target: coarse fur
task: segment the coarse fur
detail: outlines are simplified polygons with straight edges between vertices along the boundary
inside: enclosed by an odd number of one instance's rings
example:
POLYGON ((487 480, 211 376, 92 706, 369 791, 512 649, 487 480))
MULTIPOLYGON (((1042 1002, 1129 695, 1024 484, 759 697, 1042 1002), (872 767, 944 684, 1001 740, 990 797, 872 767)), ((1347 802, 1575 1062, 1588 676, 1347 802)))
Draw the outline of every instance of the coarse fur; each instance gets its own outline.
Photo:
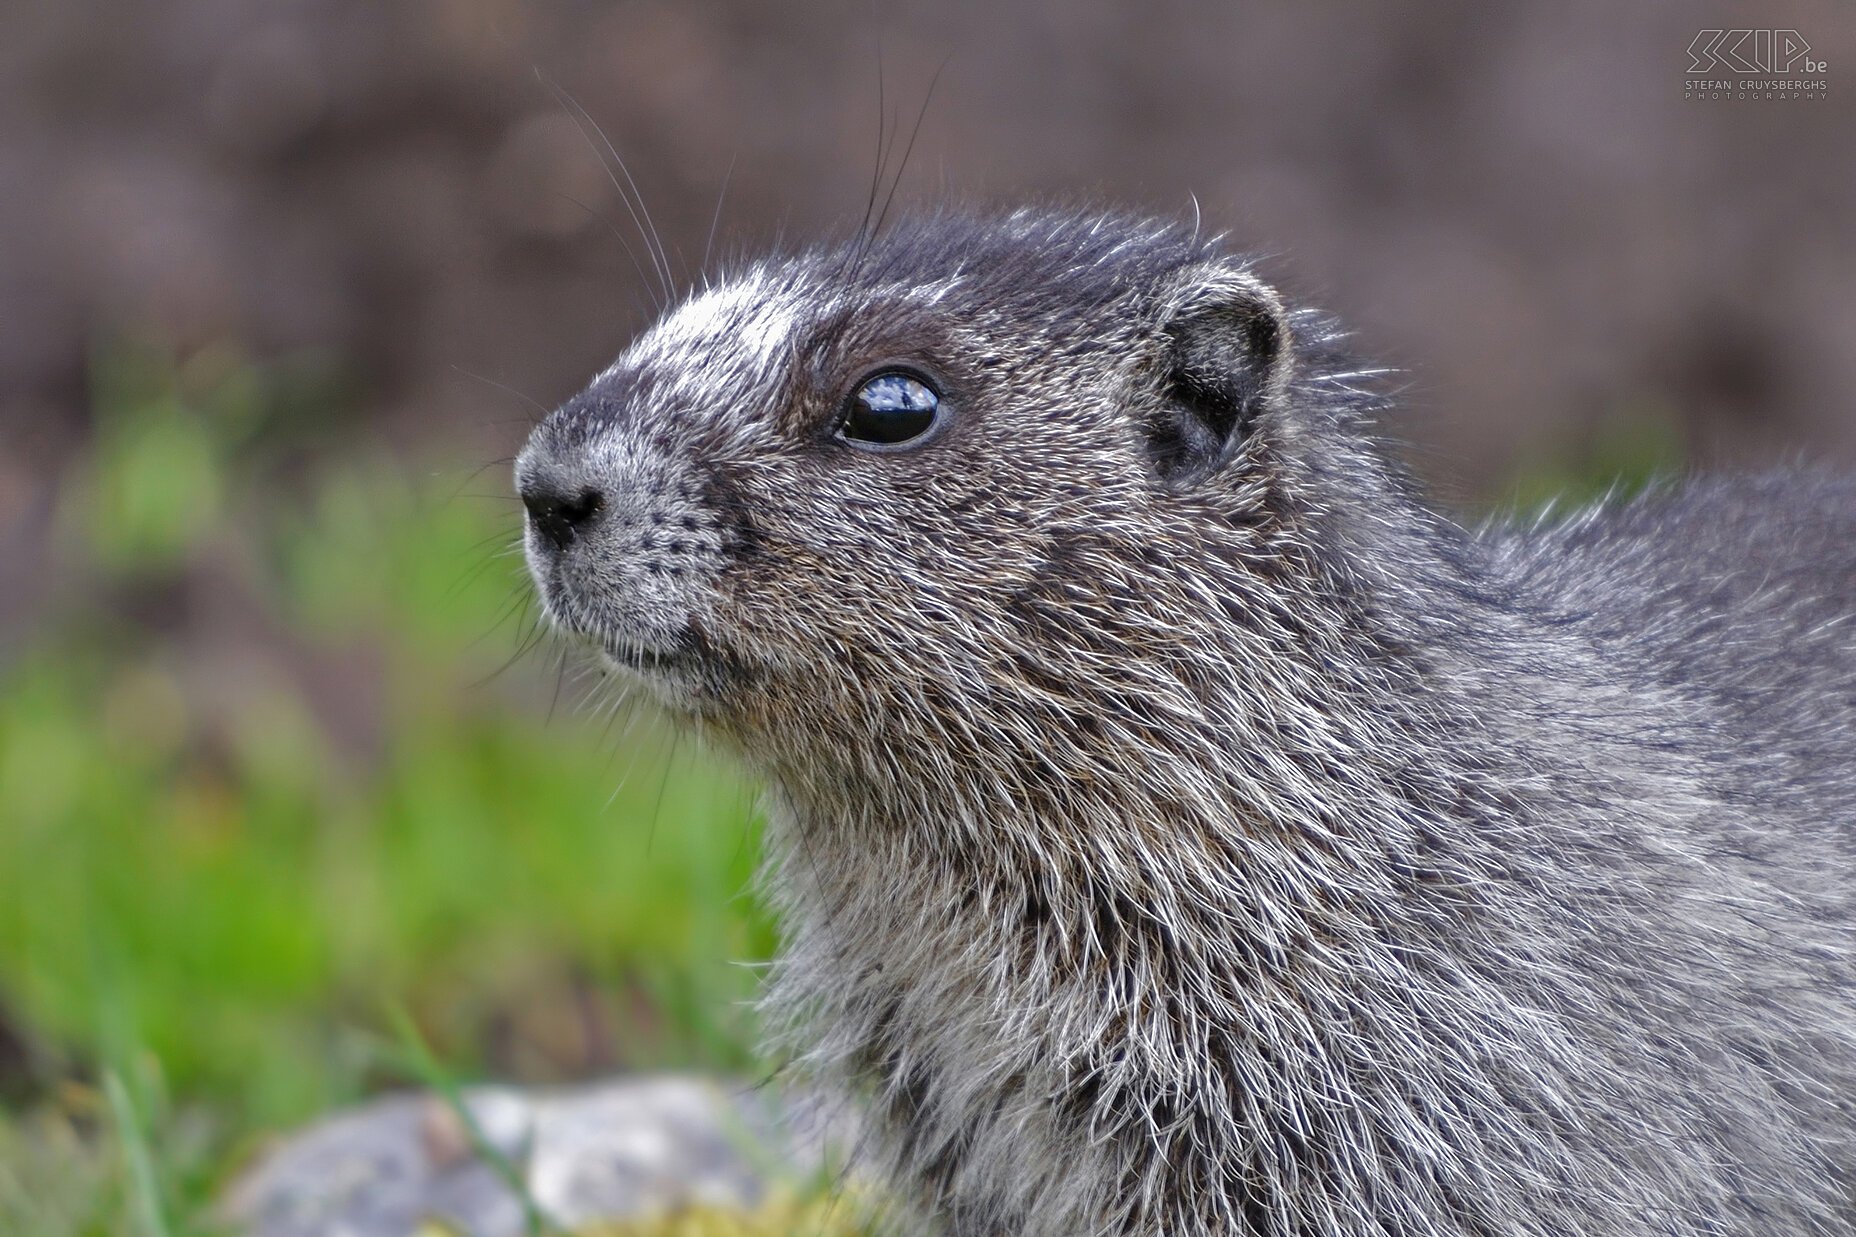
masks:
POLYGON ((1698 1237, 1856 1234, 1856 484, 1800 474, 1702 482, 1553 521, 1467 532, 1424 502, 1372 436, 1373 386, 1319 315, 1295 309, 1195 229, 1083 212, 917 216, 880 237, 749 264, 677 308, 535 432, 518 465, 532 566, 550 614, 696 729, 740 751, 770 784, 768 884, 786 928, 767 999, 778 1046, 865 1095, 897 1181, 952 1234, 1254 1234, 1272 1237, 1698 1237), (941 392, 942 421, 912 449, 865 451, 835 431, 861 378, 900 364, 941 392))

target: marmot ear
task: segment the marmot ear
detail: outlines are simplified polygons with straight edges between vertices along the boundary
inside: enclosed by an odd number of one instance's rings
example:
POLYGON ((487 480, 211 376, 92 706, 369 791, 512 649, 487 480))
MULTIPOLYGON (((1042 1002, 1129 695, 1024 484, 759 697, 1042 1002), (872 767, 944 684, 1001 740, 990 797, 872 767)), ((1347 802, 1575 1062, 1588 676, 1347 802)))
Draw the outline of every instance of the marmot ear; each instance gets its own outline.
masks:
POLYGON ((1282 404, 1293 372, 1292 343, 1285 310, 1278 293, 1235 265, 1213 262, 1193 266, 1183 272, 1161 311, 1160 405, 1147 428, 1148 444, 1157 469, 1169 481, 1188 481, 1217 471, 1243 446, 1260 415, 1282 404))

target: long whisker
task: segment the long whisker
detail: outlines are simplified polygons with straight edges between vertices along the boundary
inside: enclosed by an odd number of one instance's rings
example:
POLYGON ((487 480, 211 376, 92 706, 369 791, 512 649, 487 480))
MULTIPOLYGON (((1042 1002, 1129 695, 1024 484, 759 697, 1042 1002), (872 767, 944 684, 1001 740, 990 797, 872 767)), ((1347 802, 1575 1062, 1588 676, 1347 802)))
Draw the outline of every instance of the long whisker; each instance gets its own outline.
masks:
POLYGON ((562 692, 562 688, 567 674, 569 650, 564 642, 559 646, 559 652, 556 663, 555 680, 548 708, 544 720, 544 724, 552 723, 562 692))
POLYGON ((635 251, 616 223, 591 206, 566 193, 559 193, 561 198, 581 208, 590 218, 599 219, 619 244, 636 272, 645 290, 651 295, 653 303, 661 313, 664 303, 652 285, 653 276, 646 272, 635 251))
MULTIPOLYGON (((880 188, 886 158, 887 128, 884 66, 880 24, 874 33, 878 92, 877 125, 877 140, 874 165, 866 205, 866 210, 858 229, 860 239, 867 236, 880 188)), ((877 22, 873 4, 873 26, 877 22)))
POLYGON ((507 549, 507 532, 497 532, 477 543, 468 553, 478 559, 475 565, 467 568, 447 589, 443 597, 448 601, 458 597, 504 557, 502 553, 487 551, 491 542, 502 543, 501 549, 507 549))
POLYGON ((454 363, 450 367, 453 371, 482 383, 498 391, 518 399, 535 411, 539 416, 531 420, 537 421, 547 416, 550 410, 538 401, 518 389, 462 367, 454 363))
POLYGON ((705 284, 707 286, 709 264, 723 206, 736 164, 738 153, 731 160, 723 180, 704 247, 701 268, 705 284))
POLYGON ((458 481, 456 486, 443 500, 447 505, 465 496, 465 487, 471 484, 491 468, 507 467, 515 463, 514 457, 502 457, 488 461, 479 466, 458 481))
POLYGON ((542 616, 533 609, 532 596, 525 588, 522 592, 526 626, 517 647, 505 661, 495 669, 469 685, 473 690, 481 688, 500 677, 532 651, 548 634, 548 627, 542 616))
POLYGON ((929 84, 922 104, 882 208, 878 215, 870 238, 872 242, 877 238, 892 204, 933 98, 938 81, 952 58, 951 52, 937 68, 929 84))
POLYGON ((563 107, 567 109, 590 148, 598 155, 602 144, 606 155, 601 161, 614 188, 619 194, 647 246, 661 289, 660 310, 674 298, 674 279, 659 235, 634 178, 616 148, 595 120, 577 100, 538 69, 538 76, 563 107), (624 176, 624 185, 620 184, 619 175, 624 176))

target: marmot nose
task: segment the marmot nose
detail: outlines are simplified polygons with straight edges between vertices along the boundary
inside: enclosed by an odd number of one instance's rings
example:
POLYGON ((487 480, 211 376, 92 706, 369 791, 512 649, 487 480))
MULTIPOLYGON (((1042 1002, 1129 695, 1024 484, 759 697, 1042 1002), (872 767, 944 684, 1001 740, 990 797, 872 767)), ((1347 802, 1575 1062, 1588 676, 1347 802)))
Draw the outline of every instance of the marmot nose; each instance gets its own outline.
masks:
POLYGON ((602 491, 589 488, 573 493, 566 493, 537 484, 523 487, 520 493, 532 526, 558 549, 564 549, 592 525, 606 504, 602 491))

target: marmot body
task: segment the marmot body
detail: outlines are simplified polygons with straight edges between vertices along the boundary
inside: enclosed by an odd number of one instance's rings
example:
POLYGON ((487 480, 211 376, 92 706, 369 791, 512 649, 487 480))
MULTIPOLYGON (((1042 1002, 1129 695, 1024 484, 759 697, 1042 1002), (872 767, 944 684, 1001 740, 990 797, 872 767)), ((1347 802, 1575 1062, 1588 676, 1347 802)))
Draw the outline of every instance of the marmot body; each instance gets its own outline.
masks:
POLYGON ((1322 318, 1296 310, 1193 230, 1108 217, 1028 211, 910 220, 879 239, 753 264, 677 308, 536 431, 518 465, 532 566, 552 617, 646 684, 675 716, 741 751, 770 782, 770 886, 788 935, 769 988, 780 1043, 866 1094, 898 1178, 953 1233, 1547 1237, 1856 1234, 1856 485, 1800 475, 1707 484, 1538 527, 1463 531, 1419 499, 1365 426, 1376 400, 1322 318))

